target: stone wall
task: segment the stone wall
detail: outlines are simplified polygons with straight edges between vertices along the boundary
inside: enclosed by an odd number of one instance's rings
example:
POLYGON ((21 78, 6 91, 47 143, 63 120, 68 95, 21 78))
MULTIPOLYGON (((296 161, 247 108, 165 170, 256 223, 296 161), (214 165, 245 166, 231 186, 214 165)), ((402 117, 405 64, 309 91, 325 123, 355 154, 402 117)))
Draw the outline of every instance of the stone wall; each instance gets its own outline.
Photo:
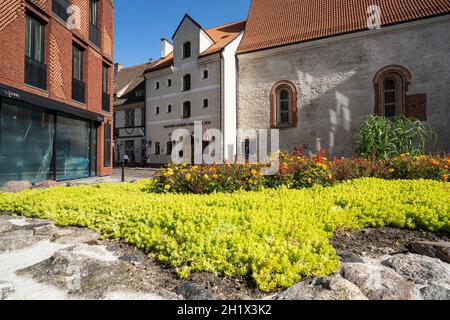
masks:
POLYGON ((424 109, 424 102, 422 98, 426 95, 426 120, 439 136, 438 149, 450 152, 450 142, 448 138, 450 131, 450 43, 447 39, 450 29, 450 17, 444 17, 400 26, 383 28, 379 31, 373 31, 329 39, 314 43, 288 46, 239 56, 238 128, 270 128, 270 104, 269 97, 271 89, 275 83, 281 80, 289 80, 296 85, 298 92, 298 123, 296 128, 289 128, 280 130, 280 148, 291 151, 299 144, 307 144, 313 152, 317 152, 322 148, 327 148, 331 154, 339 156, 349 156, 353 153, 352 135, 367 115, 374 114, 375 96, 373 79, 378 71, 387 65, 401 65, 410 71, 412 78, 406 97, 413 96, 408 100, 424 109), (422 97, 418 101, 415 97, 422 97))

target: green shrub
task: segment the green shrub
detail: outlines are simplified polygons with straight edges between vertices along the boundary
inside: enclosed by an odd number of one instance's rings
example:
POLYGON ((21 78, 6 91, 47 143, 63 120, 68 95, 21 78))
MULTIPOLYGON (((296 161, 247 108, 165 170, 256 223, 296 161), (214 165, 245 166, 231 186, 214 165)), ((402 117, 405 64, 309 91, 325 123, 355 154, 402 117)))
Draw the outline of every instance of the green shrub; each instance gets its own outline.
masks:
POLYGON ((417 156, 425 154, 426 143, 431 141, 434 135, 430 126, 426 126, 420 121, 403 117, 392 120, 382 117, 372 115, 366 118, 356 135, 357 154, 363 157, 369 157, 373 156, 379 159, 386 159, 399 156, 403 154, 407 153, 413 156, 417 156))
POLYGON ((0 211, 13 212, 26 216, 54 220, 59 226, 78 226, 90 228, 114 239, 121 239, 146 251, 161 262, 175 267, 181 277, 188 277, 191 272, 208 271, 231 277, 253 279, 261 290, 266 291, 289 287, 304 277, 325 276, 335 273, 340 263, 328 240, 335 230, 389 226, 450 233, 450 185, 444 182, 428 181, 388 181, 376 179, 360 179, 325 188, 317 186, 309 189, 296 190, 280 189, 263 189, 257 192, 214 193, 209 195, 148 193, 154 182, 144 181, 132 184, 102 184, 94 186, 60 187, 44 190, 31 190, 16 194, 0 193, 0 211))
POLYGON ((261 189, 263 185, 263 178, 260 173, 261 165, 234 164, 194 166, 180 165, 169 165, 157 172, 155 176, 155 187, 153 191, 165 193, 184 193, 207 194, 215 192, 234 192, 238 190, 251 191, 256 191, 261 189))

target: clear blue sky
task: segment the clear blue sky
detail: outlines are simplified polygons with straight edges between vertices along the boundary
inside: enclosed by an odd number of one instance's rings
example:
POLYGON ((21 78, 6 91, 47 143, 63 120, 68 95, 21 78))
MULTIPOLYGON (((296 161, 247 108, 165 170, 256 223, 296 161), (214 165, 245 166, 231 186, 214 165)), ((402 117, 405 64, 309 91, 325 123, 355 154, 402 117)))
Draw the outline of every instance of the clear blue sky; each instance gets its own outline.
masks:
POLYGON ((160 39, 166 37, 170 40, 185 13, 187 13, 205 28, 208 28, 247 18, 250 0, 145 0, 115 0, 115 61, 125 66, 129 66, 146 62, 149 58, 158 59, 160 55, 160 39))

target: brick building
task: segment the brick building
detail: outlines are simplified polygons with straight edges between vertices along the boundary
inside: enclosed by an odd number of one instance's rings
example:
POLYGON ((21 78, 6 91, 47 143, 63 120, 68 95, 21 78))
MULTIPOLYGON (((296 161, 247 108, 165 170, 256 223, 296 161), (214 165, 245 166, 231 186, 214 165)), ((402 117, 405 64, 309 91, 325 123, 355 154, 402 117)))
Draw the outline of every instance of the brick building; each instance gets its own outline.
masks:
POLYGON ((93 176, 104 176, 112 173, 112 152, 111 148, 112 126, 111 100, 113 75, 113 0, 0 0, 0 131, 0 184, 13 180, 28 180, 32 182, 47 180, 68 180, 93 176))

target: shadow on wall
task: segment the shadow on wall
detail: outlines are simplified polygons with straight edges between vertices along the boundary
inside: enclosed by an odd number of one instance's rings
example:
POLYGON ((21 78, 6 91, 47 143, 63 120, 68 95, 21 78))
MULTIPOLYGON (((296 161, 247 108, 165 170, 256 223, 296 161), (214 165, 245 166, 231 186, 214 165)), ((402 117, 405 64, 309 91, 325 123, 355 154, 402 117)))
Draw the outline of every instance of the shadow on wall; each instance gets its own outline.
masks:
POLYGON ((370 95, 371 83, 368 84, 367 91, 363 90, 357 95, 350 96, 353 83, 358 80, 356 71, 352 69, 332 76, 328 74, 318 74, 314 75, 298 72, 298 80, 296 84, 299 91, 298 120, 297 128, 280 129, 280 148, 292 152, 294 148, 300 145, 306 145, 306 152, 317 153, 322 149, 326 149, 331 156, 352 156, 354 151, 353 137, 365 116, 369 115, 373 107, 368 109, 368 100, 372 101, 373 94, 370 95), (359 97, 366 96, 365 100, 359 97))

